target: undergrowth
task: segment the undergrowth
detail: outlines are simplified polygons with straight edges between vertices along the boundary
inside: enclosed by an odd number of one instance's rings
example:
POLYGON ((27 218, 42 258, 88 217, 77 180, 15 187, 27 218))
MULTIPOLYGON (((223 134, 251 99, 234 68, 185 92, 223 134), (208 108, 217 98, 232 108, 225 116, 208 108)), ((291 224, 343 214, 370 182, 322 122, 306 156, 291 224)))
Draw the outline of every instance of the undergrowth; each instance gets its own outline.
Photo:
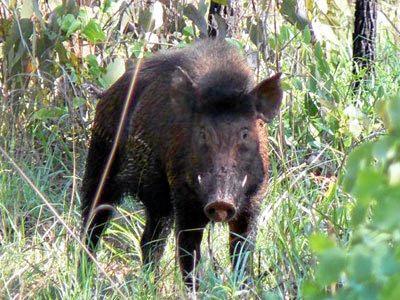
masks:
MULTIPOLYGON (((5 7, 9 14, 1 26, 9 30, 2 54, 2 94, 0 114, 0 145, 30 179, 37 191, 22 177, 13 164, 4 154, 0 154, 0 298, 79 299, 108 298, 112 299, 185 298, 187 294, 175 258, 174 238, 170 236, 158 276, 142 268, 140 260, 140 237, 144 222, 143 208, 131 198, 126 199, 103 238, 97 256, 100 265, 82 279, 77 268, 81 246, 71 233, 80 236, 80 204, 79 191, 96 100, 91 97, 83 84, 89 81, 104 89, 118 77, 125 66, 123 58, 129 57, 134 61, 145 54, 191 43, 199 32, 187 16, 174 22, 181 25, 180 30, 161 27, 150 28, 146 21, 149 14, 139 3, 123 10, 114 2, 105 1, 99 8, 71 6, 61 10, 32 6, 37 19, 24 17, 27 9, 24 5, 5 7), (126 25, 131 21, 138 25, 134 32, 126 32, 121 23, 126 25), (51 210, 38 191, 59 214, 69 230, 51 210), (42 56, 32 52, 43 46, 48 43, 42 56), (22 31, 12 31, 19 25, 22 31), (143 30, 148 25, 151 31, 143 30)), ((346 21, 342 27, 335 28, 338 40, 311 41, 308 29, 301 30, 283 21, 276 9, 268 11, 259 3, 252 21, 258 22, 260 16, 267 16, 265 39, 266 54, 257 56, 255 70, 259 80, 276 70, 277 64, 284 75, 285 100, 279 119, 269 127, 271 167, 269 188, 259 221, 259 230, 254 257, 254 287, 242 290, 240 273, 231 271, 228 253, 228 234, 226 226, 220 224, 207 228, 203 243, 203 257, 199 270, 202 274, 199 293, 191 296, 203 299, 221 299, 244 298, 265 299, 300 298, 324 290, 324 282, 319 286, 310 284, 315 277, 318 258, 310 248, 310 236, 326 235, 338 247, 347 247, 353 235, 351 216, 357 201, 343 189, 342 180, 348 155, 358 145, 374 140, 384 134, 385 130, 375 110, 376 104, 397 90, 400 85, 399 47, 395 37, 395 30, 388 24, 379 28, 374 77, 363 81, 359 93, 353 94, 351 84, 354 79, 348 39, 351 33, 346 16, 338 16, 346 21)), ((251 57, 258 50, 243 20, 235 20, 237 29, 230 40, 251 57)), ((249 6, 242 6, 240 13, 254 13, 249 6)), ((385 3, 382 9, 391 10, 385 3)))

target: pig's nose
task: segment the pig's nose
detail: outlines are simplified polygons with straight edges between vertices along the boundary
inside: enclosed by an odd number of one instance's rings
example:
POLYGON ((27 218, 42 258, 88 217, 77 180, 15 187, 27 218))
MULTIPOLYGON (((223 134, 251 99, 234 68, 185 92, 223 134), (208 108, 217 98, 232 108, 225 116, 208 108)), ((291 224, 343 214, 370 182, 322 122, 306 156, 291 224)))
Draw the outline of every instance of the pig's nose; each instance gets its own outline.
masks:
POLYGON ((231 203, 223 201, 215 201, 215 202, 208 203, 204 209, 204 211, 206 215, 211 221, 220 222, 226 222, 230 220, 234 217, 236 213, 236 209, 235 208, 231 203))

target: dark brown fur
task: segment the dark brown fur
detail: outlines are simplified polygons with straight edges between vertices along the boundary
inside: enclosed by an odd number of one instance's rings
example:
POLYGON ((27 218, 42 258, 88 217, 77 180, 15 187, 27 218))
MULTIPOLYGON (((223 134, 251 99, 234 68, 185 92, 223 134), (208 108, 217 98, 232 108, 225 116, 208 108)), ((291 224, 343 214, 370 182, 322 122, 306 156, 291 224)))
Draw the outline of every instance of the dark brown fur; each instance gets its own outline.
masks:
MULTIPOLYGON (((141 243, 144 264, 157 262, 163 251, 165 239, 170 232, 171 224, 175 221, 178 251, 181 269, 186 278, 200 258, 200 246, 203 229, 209 221, 203 210, 207 204, 214 201, 229 202, 235 210, 235 216, 229 220, 230 236, 230 250, 234 266, 238 267, 238 254, 251 250, 256 234, 256 220, 260 204, 266 193, 268 160, 266 122, 276 114, 282 97, 278 75, 264 81, 254 88, 253 76, 244 59, 235 48, 222 41, 202 41, 184 49, 161 53, 144 61, 139 72, 137 82, 130 100, 127 120, 110 173, 102 190, 98 204, 116 205, 125 193, 135 196, 145 205, 147 219, 141 243)), ((82 191, 83 227, 88 229, 86 242, 93 251, 103 231, 112 214, 111 210, 97 210, 89 224, 89 213, 96 190, 114 140, 123 105, 134 70, 127 71, 111 88, 104 92, 97 106, 82 191)))

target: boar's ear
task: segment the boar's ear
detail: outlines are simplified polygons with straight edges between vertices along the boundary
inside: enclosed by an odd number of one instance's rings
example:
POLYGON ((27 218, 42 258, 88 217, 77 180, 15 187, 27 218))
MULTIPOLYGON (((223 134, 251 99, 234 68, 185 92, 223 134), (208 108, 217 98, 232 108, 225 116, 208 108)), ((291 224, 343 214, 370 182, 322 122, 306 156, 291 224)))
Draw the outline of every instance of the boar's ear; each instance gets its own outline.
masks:
POLYGON ((279 111, 283 94, 280 83, 280 79, 281 73, 277 73, 271 77, 262 81, 255 87, 251 93, 255 98, 255 105, 258 117, 266 122, 270 121, 276 116, 279 111))
POLYGON ((197 86, 185 70, 178 66, 176 71, 172 73, 170 92, 170 98, 172 103, 172 107, 178 114, 192 112, 194 109, 196 94, 197 86))

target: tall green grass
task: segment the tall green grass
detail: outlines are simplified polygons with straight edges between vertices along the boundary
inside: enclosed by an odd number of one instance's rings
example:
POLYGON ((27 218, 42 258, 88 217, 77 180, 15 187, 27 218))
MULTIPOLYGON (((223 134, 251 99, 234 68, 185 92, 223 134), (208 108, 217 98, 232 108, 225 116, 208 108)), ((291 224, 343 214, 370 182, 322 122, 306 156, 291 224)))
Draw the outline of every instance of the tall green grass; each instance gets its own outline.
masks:
MULTIPOLYGON (((202 274, 198 295, 191 295, 200 299, 276 299, 302 297, 300 287, 303 282, 313 278, 316 260, 310 249, 309 238, 313 233, 319 232, 327 235, 342 245, 346 245, 352 233, 349 219, 355 201, 341 189, 341 176, 347 155, 355 145, 374 138, 384 131, 373 109, 374 103, 400 87, 399 47, 394 41, 392 33, 383 31, 379 35, 375 79, 364 82, 360 93, 353 95, 350 88, 352 80, 350 54, 345 44, 331 50, 324 43, 312 44, 294 27, 285 25, 276 39, 269 40, 279 52, 286 96, 280 118, 270 126, 271 167, 268 194, 264 202, 259 222, 259 229, 254 256, 254 286, 241 290, 242 279, 239 273, 231 270, 228 254, 228 237, 227 226, 219 224, 212 228, 208 227, 202 244, 203 256, 199 269, 202 274)), ((140 237, 144 222, 143 208, 131 198, 126 199, 103 237, 97 255, 99 265, 109 278, 96 268, 81 279, 78 269, 81 247, 38 195, 4 156, 0 156, 0 298, 74 299, 120 299, 185 298, 187 295, 175 257, 174 236, 169 237, 165 253, 161 261, 159 277, 140 266, 140 237)), ((58 212, 72 232, 78 235, 80 231, 79 188, 86 154, 87 134, 80 132, 75 115, 69 110, 65 110, 59 122, 52 119, 36 120, 23 114, 21 122, 8 130, 2 129, 4 135, 0 143, 58 212)), ((93 117, 93 107, 91 102, 87 118, 93 117)), ((262 65, 261 75, 266 75, 267 66, 262 65)), ((33 87, 31 93, 39 93, 33 87)))

